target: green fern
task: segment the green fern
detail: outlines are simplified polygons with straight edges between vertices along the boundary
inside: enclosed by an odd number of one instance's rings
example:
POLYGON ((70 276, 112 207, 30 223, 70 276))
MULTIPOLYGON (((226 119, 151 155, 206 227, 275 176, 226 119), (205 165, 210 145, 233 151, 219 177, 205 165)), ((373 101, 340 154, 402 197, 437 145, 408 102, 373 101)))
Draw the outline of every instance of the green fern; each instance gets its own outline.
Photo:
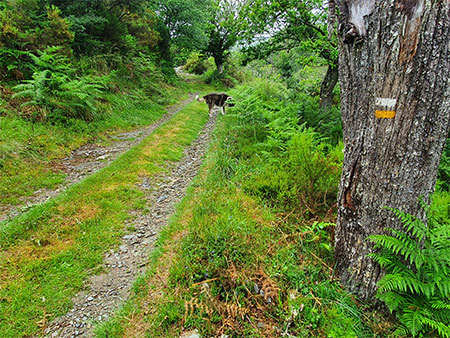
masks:
POLYGON ((413 216, 397 210, 392 210, 397 217, 402 221, 403 229, 386 229, 391 235, 373 235, 368 237, 379 251, 368 255, 373 259, 387 272, 379 282, 377 297, 385 303, 391 312, 395 312, 403 326, 396 331, 397 336, 408 332, 414 336, 423 333, 435 332, 443 337, 450 338, 450 223, 439 224, 437 220, 430 216, 427 225, 413 216))
MULTIPOLYGON (((26 100, 21 106, 35 106, 43 109, 36 109, 37 114, 43 114, 38 118, 43 121, 48 111, 50 116, 61 115, 64 119, 71 118, 75 118, 82 119, 86 121, 92 121, 95 117, 97 113, 95 102, 104 87, 87 77, 79 79, 71 79, 70 75, 74 72, 67 64, 67 57, 58 54, 60 47, 49 47, 38 56, 30 54, 30 56, 39 70, 35 71, 31 80, 27 80, 13 88, 18 92, 12 96, 15 98, 22 98, 26 100)), ((33 114, 33 120, 39 119, 33 114)))
POLYGON ((39 120, 44 120, 46 117, 46 113, 51 106, 49 101, 51 97, 51 93, 49 85, 51 81, 51 73, 47 70, 35 72, 32 80, 27 80, 13 88, 18 92, 11 97, 16 98, 21 98, 25 99, 25 102, 21 104, 21 107, 33 106, 43 108, 41 109, 34 109, 30 116, 33 123, 39 120))

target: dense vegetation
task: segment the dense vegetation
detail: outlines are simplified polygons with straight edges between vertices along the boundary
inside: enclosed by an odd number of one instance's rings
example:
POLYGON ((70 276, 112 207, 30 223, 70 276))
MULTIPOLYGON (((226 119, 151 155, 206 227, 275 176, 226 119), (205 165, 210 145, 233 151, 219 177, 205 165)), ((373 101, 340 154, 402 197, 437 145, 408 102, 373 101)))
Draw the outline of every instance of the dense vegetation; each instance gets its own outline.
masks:
MULTIPOLYGON (((450 225, 450 141, 443 154, 428 227, 400 211, 392 211, 404 219, 407 233, 392 231, 392 236, 370 237, 381 249, 374 257, 388 273, 380 283, 379 298, 398 316, 399 322, 359 301, 341 287, 333 272, 333 231, 343 150, 337 79, 337 53, 335 37, 327 35, 324 1, 222 1, 10 0, 0 2, 0 206, 18 204, 38 189, 55 187, 64 180, 64 171, 56 164, 73 150, 88 142, 109 143, 108 134, 147 125, 164 115, 164 107, 191 92, 227 88, 237 105, 219 121, 215 139, 202 170, 169 226, 161 236, 148 273, 136 282, 134 295, 110 321, 97 328, 98 337, 149 335, 153 337, 171 337, 193 327, 207 335, 224 333, 236 337, 277 337, 281 335, 333 337, 368 337, 396 335, 440 335, 450 338, 449 293, 450 270, 448 233, 450 225), (182 65, 191 82, 182 82, 173 69, 182 65)), ((64 195, 0 225, 1 270, 6 284, 0 286, 0 318, 0 331, 5 337, 35 334, 40 331, 39 318, 63 314, 70 306, 70 297, 80 289, 88 273, 96 272, 106 249, 117 245, 128 211, 144 207, 141 193, 133 186, 143 170, 151 176, 158 171, 154 164, 164 160, 176 161, 181 157, 182 147, 193 141, 207 117, 197 112, 205 107, 195 103, 157 133, 167 138, 159 149, 170 154, 164 157, 155 150, 143 163, 133 163, 132 156, 139 156, 142 147, 114 162, 114 166, 83 182, 64 195), (48 242, 49 234, 57 234, 57 240, 48 242), (34 254, 22 258, 28 247, 34 254), (102 182, 105 190, 92 190, 102 182), (69 230, 65 224, 78 224, 69 230)))

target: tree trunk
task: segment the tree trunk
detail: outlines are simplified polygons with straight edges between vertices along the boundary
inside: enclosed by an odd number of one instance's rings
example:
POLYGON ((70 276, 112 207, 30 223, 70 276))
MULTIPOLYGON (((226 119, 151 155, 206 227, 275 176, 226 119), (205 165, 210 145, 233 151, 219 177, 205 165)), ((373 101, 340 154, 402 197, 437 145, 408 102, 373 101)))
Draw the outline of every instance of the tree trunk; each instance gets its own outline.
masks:
POLYGON ((223 54, 218 54, 220 55, 214 55, 214 59, 217 70, 219 74, 222 74, 223 72, 223 54))
POLYGON ((441 0, 346 0, 337 2, 341 13, 339 35, 339 70, 345 152, 338 204, 338 219, 335 234, 335 250, 336 270, 342 282, 363 299, 367 300, 373 297, 381 272, 379 266, 366 256, 373 248, 366 239, 371 234, 383 233, 385 227, 400 227, 399 222, 386 207, 393 207, 412 214, 424 220, 426 216, 420 205, 419 198, 427 204, 435 185, 437 170, 450 125, 450 2, 441 0))
POLYGON ((334 64, 329 64, 324 78, 321 84, 320 91, 320 109, 326 109, 331 107, 333 102, 333 91, 337 83, 338 79, 338 63, 334 64))
POLYGON ((216 64, 218 73, 221 74, 223 73, 223 65, 222 63, 218 63, 216 64))

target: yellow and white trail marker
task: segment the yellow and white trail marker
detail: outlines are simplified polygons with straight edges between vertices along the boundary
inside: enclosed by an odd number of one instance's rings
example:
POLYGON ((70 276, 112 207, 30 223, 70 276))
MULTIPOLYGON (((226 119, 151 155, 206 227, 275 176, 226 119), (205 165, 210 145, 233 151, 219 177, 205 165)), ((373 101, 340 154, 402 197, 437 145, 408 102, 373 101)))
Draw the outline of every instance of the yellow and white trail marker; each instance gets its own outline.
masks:
POLYGON ((394 118, 396 114, 395 109, 397 101, 396 99, 388 98, 376 98, 375 105, 376 106, 375 115, 378 118, 394 118))

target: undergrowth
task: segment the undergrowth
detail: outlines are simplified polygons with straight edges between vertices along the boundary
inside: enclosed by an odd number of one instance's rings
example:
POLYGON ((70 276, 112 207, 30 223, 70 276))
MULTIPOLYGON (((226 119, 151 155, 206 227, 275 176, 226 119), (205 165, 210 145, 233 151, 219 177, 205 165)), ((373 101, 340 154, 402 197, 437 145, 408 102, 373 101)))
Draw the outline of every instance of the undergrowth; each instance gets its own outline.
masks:
POLYGON ((387 229, 390 234, 368 236, 380 251, 369 255, 387 272, 378 283, 377 297, 385 303, 391 312, 395 312, 402 325, 395 333, 398 337, 409 333, 415 336, 431 336, 437 333, 443 337, 450 337, 450 222, 436 219, 435 214, 431 212, 426 225, 421 220, 397 210, 393 210, 394 214, 402 221, 403 229, 387 229))
POLYGON ((295 107, 282 103, 286 93, 282 85, 265 80, 236 88, 232 93, 237 103, 219 122, 214 141, 201 176, 197 180, 158 247, 159 258, 151 263, 150 272, 136 283, 135 294, 111 320, 97 329, 97 337, 127 337, 132 336, 175 337, 186 331, 197 329, 205 337, 227 335, 231 337, 276 337, 292 335, 298 337, 372 337, 389 333, 392 325, 376 312, 370 312, 350 294, 343 290, 333 275, 333 259, 332 240, 334 223, 333 201, 336 197, 341 146, 319 145, 320 135, 298 123, 295 107), (292 191, 284 193, 278 180, 269 180, 270 175, 284 175, 286 181, 292 179, 292 191), (304 147, 306 152, 299 156, 292 154, 304 147), (319 180, 320 175, 330 176, 325 180, 319 180))

